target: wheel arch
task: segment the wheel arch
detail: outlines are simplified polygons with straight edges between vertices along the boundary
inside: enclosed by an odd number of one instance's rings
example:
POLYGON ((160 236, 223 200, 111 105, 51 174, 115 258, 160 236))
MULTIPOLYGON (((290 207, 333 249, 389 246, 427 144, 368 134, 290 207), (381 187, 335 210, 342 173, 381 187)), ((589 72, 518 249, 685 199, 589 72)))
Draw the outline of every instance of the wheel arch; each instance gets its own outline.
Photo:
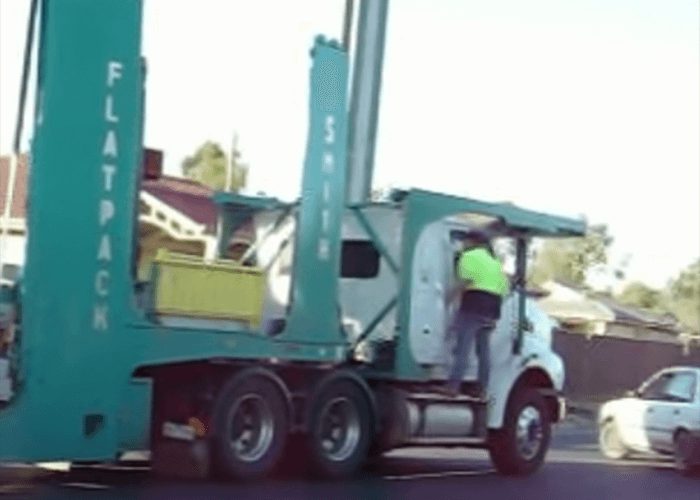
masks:
POLYGON ((693 435, 692 431, 683 425, 679 425, 673 430, 672 437, 674 441, 675 441, 679 434, 683 433, 684 432, 690 435, 693 435))
POLYGON ((615 421, 615 417, 611 414, 607 414, 605 415, 601 415, 599 419, 598 420, 598 425, 602 425, 609 422, 614 421, 615 421))
POLYGON ((515 395, 525 387, 537 389, 543 396, 547 405, 551 422, 558 422, 562 417, 559 406, 558 399, 553 380, 544 368, 536 366, 528 368, 519 374, 511 385, 506 397, 495 403, 492 414, 489 417, 489 428, 499 428, 503 425, 506 413, 509 406, 515 395))
POLYGON ((220 385, 218 392, 220 393, 229 388, 238 385, 244 380, 251 378, 260 378, 268 381, 273 384, 280 394, 285 403, 287 415, 290 419, 293 417, 293 411, 292 396, 290 391, 280 376, 273 371, 263 367, 247 367, 236 372, 220 385))

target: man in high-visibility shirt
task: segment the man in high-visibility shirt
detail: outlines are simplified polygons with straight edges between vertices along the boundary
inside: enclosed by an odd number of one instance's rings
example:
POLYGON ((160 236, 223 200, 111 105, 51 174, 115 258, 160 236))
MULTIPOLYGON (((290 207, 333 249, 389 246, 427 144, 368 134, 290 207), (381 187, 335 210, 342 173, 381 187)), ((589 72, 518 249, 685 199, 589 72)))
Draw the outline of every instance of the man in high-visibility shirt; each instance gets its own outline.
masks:
POLYGON ((478 364, 479 398, 486 400, 489 376, 490 354, 489 347, 490 335, 500 317, 502 300, 508 292, 508 279, 495 255, 488 236, 481 231, 471 231, 462 235, 462 251, 457 262, 458 285, 451 290, 448 298, 450 302, 460 293, 461 301, 453 322, 452 327, 457 336, 454 361, 445 387, 439 389, 440 393, 452 396, 459 395, 462 381, 467 368, 468 357, 472 344, 476 341, 478 364))

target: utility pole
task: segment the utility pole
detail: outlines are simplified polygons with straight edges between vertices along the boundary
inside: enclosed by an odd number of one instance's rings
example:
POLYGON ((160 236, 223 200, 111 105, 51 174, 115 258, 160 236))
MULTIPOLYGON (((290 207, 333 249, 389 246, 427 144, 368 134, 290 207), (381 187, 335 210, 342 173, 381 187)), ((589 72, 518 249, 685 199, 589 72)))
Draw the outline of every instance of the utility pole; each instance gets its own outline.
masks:
MULTIPOLYGON (((364 0, 360 3, 355 49, 350 107, 348 163, 347 184, 347 201, 351 204, 363 203, 369 200, 371 192, 378 121, 381 84, 388 6, 389 0, 364 0)), ((346 43, 350 44, 349 35, 346 35, 346 43)), ((350 9, 348 5, 346 12, 350 9)))
POLYGON ((229 162, 227 162, 227 167, 225 187, 225 191, 229 193, 232 189, 233 183, 233 174, 238 153, 238 145, 239 137, 238 133, 234 131, 233 135, 229 162))

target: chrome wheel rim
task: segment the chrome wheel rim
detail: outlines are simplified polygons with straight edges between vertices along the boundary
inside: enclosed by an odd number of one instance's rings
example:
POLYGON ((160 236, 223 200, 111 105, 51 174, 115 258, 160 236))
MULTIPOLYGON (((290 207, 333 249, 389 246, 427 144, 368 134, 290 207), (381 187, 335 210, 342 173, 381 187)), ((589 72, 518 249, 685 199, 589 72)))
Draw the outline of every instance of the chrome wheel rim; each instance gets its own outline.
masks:
POLYGON ((532 406, 526 406, 520 413, 517 420, 516 431, 516 439, 518 451, 522 458, 529 461, 536 457, 542 446, 544 436, 543 421, 542 416, 539 410, 532 406))
POLYGON ((319 440, 321 449, 328 459, 338 462, 346 460, 355 452, 360 441, 361 427, 358 410, 352 402, 346 397, 338 397, 326 402, 320 413, 319 426, 319 440))
POLYGON ((236 457, 245 462, 255 462, 261 459, 268 451, 272 444, 274 436, 274 416, 267 402, 260 396, 256 394, 247 394, 238 399, 229 412, 229 444, 236 457))

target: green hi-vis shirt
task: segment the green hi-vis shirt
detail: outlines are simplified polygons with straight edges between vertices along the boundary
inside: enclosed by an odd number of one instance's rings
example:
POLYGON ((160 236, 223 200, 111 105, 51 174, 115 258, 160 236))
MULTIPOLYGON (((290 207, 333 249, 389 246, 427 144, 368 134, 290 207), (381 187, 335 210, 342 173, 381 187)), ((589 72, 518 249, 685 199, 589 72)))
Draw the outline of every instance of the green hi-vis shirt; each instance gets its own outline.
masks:
POLYGON ((501 263, 495 258, 484 248, 476 248, 465 251, 461 255, 458 262, 458 275, 463 280, 471 282, 467 290, 483 291, 502 297, 507 295, 509 287, 507 278, 502 269, 501 263))

